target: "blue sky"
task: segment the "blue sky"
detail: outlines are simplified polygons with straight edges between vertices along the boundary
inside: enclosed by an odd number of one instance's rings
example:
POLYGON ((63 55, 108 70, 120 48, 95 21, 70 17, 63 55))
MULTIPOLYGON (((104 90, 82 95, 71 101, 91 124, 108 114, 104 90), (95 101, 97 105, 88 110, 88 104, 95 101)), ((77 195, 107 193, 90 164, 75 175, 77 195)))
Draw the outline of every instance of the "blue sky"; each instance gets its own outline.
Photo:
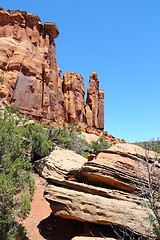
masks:
POLYGON ((56 40, 57 58, 58 64, 63 72, 74 71, 81 74, 84 78, 86 87, 87 87, 90 73, 96 71, 100 81, 100 88, 104 89, 105 93, 105 131, 119 138, 123 138, 130 142, 141 141, 160 138, 160 37, 160 0, 65 0, 48 0, 44 1, 40 0, 0 0, 0 6, 6 9, 16 9, 25 10, 36 14, 41 18, 42 22, 49 21, 55 22, 59 28, 60 34, 56 40))

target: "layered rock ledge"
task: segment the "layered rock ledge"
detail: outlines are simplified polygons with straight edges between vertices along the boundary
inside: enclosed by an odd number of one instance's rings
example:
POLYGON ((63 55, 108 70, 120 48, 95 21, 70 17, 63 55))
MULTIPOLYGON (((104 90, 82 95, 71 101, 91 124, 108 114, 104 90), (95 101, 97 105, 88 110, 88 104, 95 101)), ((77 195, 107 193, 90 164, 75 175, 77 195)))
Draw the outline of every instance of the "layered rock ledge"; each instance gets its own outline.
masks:
POLYGON ((73 155, 65 150, 54 150, 49 157, 36 162, 35 167, 41 176, 43 176, 48 182, 44 195, 46 200, 50 203, 53 215, 66 219, 73 219, 82 222, 87 222, 102 225, 116 226, 121 228, 126 231, 130 231, 139 236, 154 236, 149 219, 147 205, 142 195, 142 189, 147 189, 148 185, 147 180, 147 171, 148 167, 154 169, 153 180, 152 185, 156 187, 159 172, 159 166, 156 162, 160 160, 160 155, 150 152, 147 156, 145 150, 135 145, 129 144, 118 144, 105 151, 98 152, 96 157, 92 161, 87 161, 81 157, 76 157, 75 152, 73 155))

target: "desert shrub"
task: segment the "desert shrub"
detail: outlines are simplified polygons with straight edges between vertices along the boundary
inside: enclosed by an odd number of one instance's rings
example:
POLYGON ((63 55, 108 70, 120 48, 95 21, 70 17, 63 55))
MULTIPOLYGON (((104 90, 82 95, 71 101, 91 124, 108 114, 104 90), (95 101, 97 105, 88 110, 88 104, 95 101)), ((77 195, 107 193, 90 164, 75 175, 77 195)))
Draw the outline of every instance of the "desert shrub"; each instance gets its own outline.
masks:
POLYGON ((17 217, 24 218, 26 217, 30 210, 30 202, 33 195, 34 189, 34 182, 31 175, 32 171, 32 165, 29 156, 26 155, 26 147, 27 147, 24 143, 24 128, 18 128, 14 119, 9 112, 5 112, 4 116, 0 118, 0 187, 0 239, 5 240, 9 239, 16 240, 22 239, 21 235, 23 231, 23 240, 25 234, 20 225, 16 222, 17 217))
POLYGON ((96 151, 100 150, 104 150, 108 149, 111 145, 111 144, 107 142, 104 138, 100 137, 97 141, 93 141, 90 143, 89 148, 91 152, 92 153, 96 153, 96 151))
POLYGON ((81 136, 81 132, 72 125, 70 125, 66 128, 67 127, 63 127, 62 129, 51 128, 50 131, 50 139, 57 145, 63 148, 71 150, 87 158, 90 153, 96 153, 97 150, 103 150, 108 149, 111 145, 107 142, 106 142, 104 138, 100 137, 97 141, 92 141, 89 145, 86 140, 84 140, 81 136))
POLYGON ((155 140, 153 138, 153 140, 142 142, 136 142, 135 144, 149 151, 152 150, 158 153, 160 153, 160 140, 159 139, 155 140))
POLYGON ((24 116, 20 113, 20 109, 19 106, 15 105, 8 105, 10 106, 6 106, 6 111, 12 115, 13 119, 14 119, 16 124, 20 123, 18 122, 21 121, 22 121, 23 117, 24 116))
POLYGON ((38 123, 34 123, 36 124, 28 124, 25 129, 25 135, 24 133, 25 140, 28 144, 28 148, 27 151, 31 156, 32 160, 34 161, 41 158, 46 156, 50 153, 52 149, 52 144, 53 146, 51 139, 49 138, 50 134, 49 130, 42 124, 38 123))
POLYGON ((86 141, 80 137, 80 133, 78 129, 78 132, 74 127, 74 125, 69 125, 69 127, 68 128, 64 127, 63 128, 58 130, 57 134, 54 140, 55 143, 59 146, 66 149, 72 150, 78 154, 85 156, 87 155, 85 153, 89 150, 88 145, 86 141))
POLYGON ((153 144, 152 150, 158 153, 160 153, 160 140, 156 141, 155 140, 154 146, 153 144))

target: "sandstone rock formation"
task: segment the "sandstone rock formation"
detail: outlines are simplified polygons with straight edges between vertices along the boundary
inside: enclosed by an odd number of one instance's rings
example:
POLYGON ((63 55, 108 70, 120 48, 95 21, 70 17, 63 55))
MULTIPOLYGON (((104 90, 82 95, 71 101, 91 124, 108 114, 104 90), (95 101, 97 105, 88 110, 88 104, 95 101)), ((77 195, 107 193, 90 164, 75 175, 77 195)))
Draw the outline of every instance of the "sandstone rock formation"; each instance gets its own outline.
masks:
POLYGON ((65 110, 66 118, 67 122, 72 123, 76 123, 76 124, 85 122, 84 121, 84 115, 85 117, 84 107, 85 103, 84 102, 84 97, 85 93, 84 86, 84 81, 81 75, 73 72, 69 72, 71 73, 65 73, 63 76, 63 89, 64 103, 66 111, 65 110))
MULTIPOLYGON (((97 153, 97 155, 93 160, 84 163, 83 158, 78 164, 71 164, 72 160, 72 157, 67 156, 67 160, 70 164, 66 166, 66 159, 64 154, 64 159, 60 156, 60 162, 58 157, 50 157, 54 155, 54 150, 51 156, 43 160, 38 161, 35 166, 37 170, 48 182, 44 195, 46 199, 50 204, 53 214, 66 219, 73 219, 82 222, 86 222, 101 225, 108 225, 117 226, 125 230, 128 230, 140 236, 144 236, 153 235, 147 211, 145 204, 141 205, 143 200, 138 193, 141 192, 141 187, 147 187, 146 173, 146 163, 144 157, 144 150, 136 145, 124 144, 118 144, 105 151, 97 153)), ((149 168, 156 160, 160 160, 160 155, 156 155, 152 152, 149 156, 148 160, 149 168)), ((155 166, 155 172, 153 181, 153 185, 156 184, 157 176, 160 172, 158 167, 155 166)))
POLYGON ((86 121, 89 126, 94 126, 95 128, 102 129, 104 128, 104 94, 103 90, 99 90, 99 83, 97 74, 94 72, 93 72, 90 77, 89 85, 87 93, 86 108, 86 121))
POLYGON ((67 176, 68 172, 73 168, 76 170, 80 169, 81 168, 83 164, 87 162, 87 159, 77 154, 70 150, 62 149, 57 147, 53 152, 51 152, 49 156, 41 160, 35 162, 35 168, 37 168, 39 173, 46 179, 51 178, 51 179, 55 179, 59 181, 61 180, 65 180, 65 178, 63 177, 67 176))
POLYGON ((86 105, 84 99, 84 81, 81 75, 73 72, 65 73, 61 79, 61 77, 56 58, 55 39, 59 33, 55 24, 50 22, 42 24, 38 16, 20 10, 13 11, 0 9, 0 98, 10 104, 14 104, 20 106, 21 112, 39 119, 56 121, 60 123, 62 122, 80 124, 87 124, 88 126, 103 130, 104 126, 104 94, 102 90, 99 90, 99 81, 96 73, 91 73, 86 105))

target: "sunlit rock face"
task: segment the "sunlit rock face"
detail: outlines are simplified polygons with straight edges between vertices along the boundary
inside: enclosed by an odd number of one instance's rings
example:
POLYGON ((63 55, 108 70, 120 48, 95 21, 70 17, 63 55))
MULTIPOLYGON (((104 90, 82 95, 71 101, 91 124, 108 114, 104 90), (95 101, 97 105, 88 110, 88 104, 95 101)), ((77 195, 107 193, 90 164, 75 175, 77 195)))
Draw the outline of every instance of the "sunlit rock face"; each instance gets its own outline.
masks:
POLYGON ((85 108, 86 112, 86 121, 89 126, 94 126, 95 128, 102 129, 104 128, 104 94, 103 90, 99 90, 99 81, 96 72, 93 72, 90 76, 89 87, 88 87, 86 104, 85 108))
POLYGON ((86 104, 84 99, 85 93, 83 77, 79 74, 73 72, 65 73, 61 78, 56 58, 55 39, 58 37, 59 33, 57 26, 51 22, 42 23, 39 17, 33 14, 18 10, 14 11, 0 9, 0 74, 1 78, 0 87, 0 97, 7 103, 18 105, 20 108, 22 113, 46 120, 53 120, 53 121, 79 124, 81 123, 86 124, 91 127, 95 127, 98 129, 104 129, 103 103, 104 99, 103 91, 99 91, 99 81, 96 73, 91 74, 86 104))
POLYGON ((114 145, 108 149, 103 151, 98 151, 95 157, 87 161, 83 157, 78 155, 71 151, 59 149, 54 150, 49 156, 36 162, 35 165, 37 172, 47 180, 48 184, 45 189, 44 195, 45 199, 49 202, 53 215, 65 219, 75 220, 81 222, 96 224, 96 225, 115 226, 122 228, 122 232, 130 231, 139 236, 155 236, 149 220, 147 204, 145 206, 145 200, 142 195, 142 187, 144 187, 148 193, 148 180, 146 177, 147 169, 153 169, 152 187, 156 189, 160 171, 159 166, 156 165, 156 161, 160 160, 160 154, 151 151, 147 156, 148 161, 148 165, 146 161, 146 153, 144 149, 133 144, 122 143, 114 145))

